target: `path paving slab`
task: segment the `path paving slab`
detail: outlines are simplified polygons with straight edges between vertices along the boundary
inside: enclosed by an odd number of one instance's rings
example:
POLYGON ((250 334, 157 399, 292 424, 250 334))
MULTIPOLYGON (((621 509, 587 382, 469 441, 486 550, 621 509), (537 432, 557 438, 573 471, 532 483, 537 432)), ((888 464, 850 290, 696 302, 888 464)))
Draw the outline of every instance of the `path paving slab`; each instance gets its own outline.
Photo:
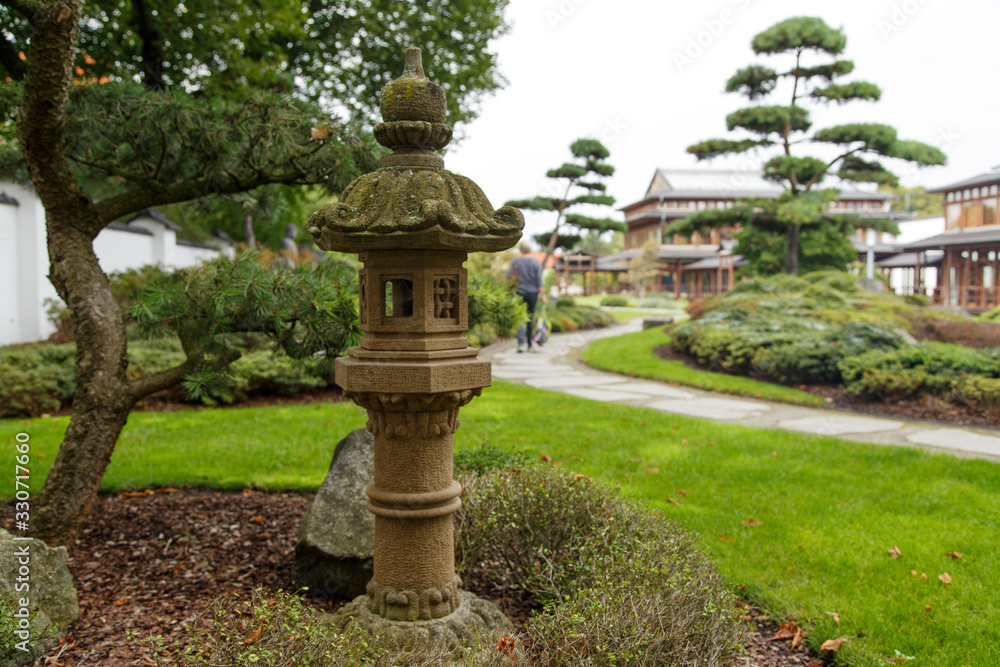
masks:
POLYGON ((906 436, 907 440, 914 443, 954 450, 973 452, 986 455, 1000 457, 1000 437, 985 435, 962 429, 950 428, 940 428, 919 431, 906 436))
POLYGON ((724 421, 740 420, 759 415, 771 409, 769 405, 745 401, 707 397, 699 397, 686 400, 667 400, 654 403, 648 407, 662 411, 715 420, 724 421))
POLYGON ((524 383, 536 388, 576 388, 596 386, 598 385, 623 384, 627 380, 615 376, 599 375, 585 375, 581 374, 578 376, 570 376, 548 377, 527 379, 524 383))
POLYGON ((567 388, 561 392, 592 400, 606 402, 630 401, 639 400, 649 400, 649 394, 639 394, 608 389, 594 388, 567 388))
POLYGON ((636 392, 652 396, 682 399, 690 399, 695 397, 695 395, 676 387, 671 386, 645 382, 628 381, 614 387, 614 391, 621 391, 636 392))
POLYGON ((782 421, 778 423, 778 427, 783 429, 819 435, 838 435, 856 433, 876 433, 900 429, 904 422, 876 418, 831 414, 782 421))

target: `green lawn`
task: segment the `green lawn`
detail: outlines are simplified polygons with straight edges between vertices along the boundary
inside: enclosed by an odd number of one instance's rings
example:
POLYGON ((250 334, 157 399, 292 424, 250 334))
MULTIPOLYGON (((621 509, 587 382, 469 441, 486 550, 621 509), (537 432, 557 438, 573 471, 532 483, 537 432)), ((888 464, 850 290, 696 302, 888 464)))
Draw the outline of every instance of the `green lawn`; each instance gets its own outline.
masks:
POLYGON ((823 405, 823 399, 798 389, 737 376, 693 369, 682 362, 665 360, 654 354, 653 349, 668 344, 669 338, 662 327, 654 327, 643 331, 599 340, 592 343, 583 351, 581 357, 584 362, 596 368, 633 376, 680 384, 717 392, 758 398, 799 405, 814 406, 823 405))
MULTIPOLYGON (((525 452, 533 460, 544 454, 574 470, 620 486, 623 493, 696 530, 730 582, 779 617, 788 616, 808 625, 812 645, 840 636, 851 637, 840 656, 854 666, 884 665, 882 658, 901 654, 917 657, 910 665, 969 667, 1000 664, 1000 549, 1000 465, 933 454, 914 449, 872 446, 834 439, 724 425, 624 406, 603 404, 499 381, 463 410, 455 448, 471 448, 483 443, 525 452), (903 557, 892 560, 887 551, 896 545, 903 557), (937 578, 945 572, 953 579, 947 586, 937 578)), ((265 488, 316 488, 325 475, 335 441, 364 422, 363 412, 349 404, 132 414, 109 469, 104 488, 199 485, 239 488, 249 484, 265 488)), ((32 479, 41 481, 67 422, 66 418, 0 421, 10 442, 20 430, 32 435, 32 479)))

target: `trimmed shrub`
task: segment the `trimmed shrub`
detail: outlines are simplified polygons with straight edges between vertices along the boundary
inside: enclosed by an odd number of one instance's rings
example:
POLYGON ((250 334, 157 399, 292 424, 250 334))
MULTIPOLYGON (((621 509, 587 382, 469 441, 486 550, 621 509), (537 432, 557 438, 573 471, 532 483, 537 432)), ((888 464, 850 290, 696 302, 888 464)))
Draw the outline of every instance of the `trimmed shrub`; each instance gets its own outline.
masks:
POLYGON ((924 343, 890 351, 875 350, 843 359, 839 365, 846 389, 851 393, 890 400, 930 394, 948 400, 958 400, 975 408, 977 396, 986 401, 981 407, 991 407, 994 382, 984 382, 1000 378, 1000 350, 978 350, 945 343, 924 343))
POLYGON ((480 564, 492 569, 491 575, 524 588, 538 599, 549 601, 544 612, 528 620, 526 630, 532 648, 531 665, 614 665, 622 667, 664 665, 729 665, 744 644, 744 631, 734 599, 706 556, 695 546, 694 539, 679 527, 630 503, 586 477, 552 469, 524 468, 507 473, 476 476, 465 480, 467 500, 457 517, 456 556, 460 574, 480 564))
POLYGON ((612 307, 626 307, 632 304, 630 302, 625 296, 619 295, 609 295, 601 298, 600 303, 601 306, 612 307))
POLYGON ((36 416, 42 413, 59 410, 70 400, 75 389, 75 345, 53 345, 40 343, 31 345, 24 345, 0 348, 0 417, 36 416))
POLYGON ((575 331, 581 329, 599 328, 611 324, 614 320, 609 314, 597 308, 573 305, 563 305, 564 299, 559 299, 554 306, 546 309, 546 314, 552 326, 552 332, 575 331))
POLYGON ((682 302, 663 295, 656 295, 658 296, 647 297, 638 301, 638 307, 643 308, 681 309, 682 305, 682 302))

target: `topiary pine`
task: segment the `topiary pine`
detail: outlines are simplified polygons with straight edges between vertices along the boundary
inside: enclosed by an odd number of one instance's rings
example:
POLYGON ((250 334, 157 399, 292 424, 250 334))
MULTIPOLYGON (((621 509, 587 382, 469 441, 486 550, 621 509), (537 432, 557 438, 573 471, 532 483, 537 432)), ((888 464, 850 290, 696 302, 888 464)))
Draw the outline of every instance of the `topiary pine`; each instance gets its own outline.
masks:
POLYGON ((854 62, 837 58, 844 50, 847 40, 842 30, 830 28, 821 18, 797 17, 780 22, 755 36, 751 43, 755 53, 773 56, 794 55, 794 66, 783 73, 762 65, 751 65, 737 71, 726 84, 726 92, 740 93, 752 102, 769 96, 783 79, 791 82, 791 97, 787 105, 760 105, 740 109, 727 115, 727 130, 748 133, 751 137, 706 140, 689 146, 686 150, 701 160, 778 146, 782 152, 763 164, 763 178, 785 186, 785 193, 775 199, 751 199, 731 208, 705 210, 677 221, 664 230, 666 234, 685 234, 711 227, 743 226, 746 231, 736 251, 751 261, 755 273, 777 269, 773 255, 774 247, 784 245, 784 271, 797 275, 804 246, 830 243, 830 229, 820 234, 813 233, 826 225, 838 229, 839 250, 834 253, 822 253, 813 248, 805 255, 825 255, 827 261, 854 255, 847 251, 849 235, 860 227, 899 233, 892 220, 831 212, 828 207, 840 195, 838 189, 821 186, 830 175, 842 181, 897 186, 898 178, 878 158, 900 159, 924 166, 945 164, 946 157, 941 150, 923 143, 899 139, 893 126, 871 123, 853 123, 813 131, 809 111, 801 105, 807 102, 846 104, 855 101, 879 101, 882 92, 876 85, 865 81, 834 82, 854 70, 854 62), (804 143, 833 145, 840 152, 832 159, 792 155, 793 149, 804 143), (754 264, 762 235, 783 236, 783 242, 766 244, 768 258, 759 266, 754 264), (807 51, 831 61, 806 65, 807 51))
POLYGON ((574 213, 566 213, 569 208, 585 204, 611 207, 615 202, 614 198, 606 194, 606 186, 600 179, 613 175, 615 168, 605 162, 611 152, 597 139, 580 138, 571 144, 570 150, 576 160, 547 171, 547 177, 556 181, 552 189, 557 192, 565 185, 562 197, 542 195, 529 199, 507 201, 506 205, 538 211, 554 211, 558 214, 554 228, 549 234, 534 237, 547 248, 542 267, 546 265, 556 247, 570 248, 580 241, 580 233, 560 233, 560 226, 564 223, 577 231, 594 230, 599 233, 611 230, 625 231, 625 224, 610 218, 596 218, 574 213), (586 192, 570 197, 574 188, 580 188, 586 192))

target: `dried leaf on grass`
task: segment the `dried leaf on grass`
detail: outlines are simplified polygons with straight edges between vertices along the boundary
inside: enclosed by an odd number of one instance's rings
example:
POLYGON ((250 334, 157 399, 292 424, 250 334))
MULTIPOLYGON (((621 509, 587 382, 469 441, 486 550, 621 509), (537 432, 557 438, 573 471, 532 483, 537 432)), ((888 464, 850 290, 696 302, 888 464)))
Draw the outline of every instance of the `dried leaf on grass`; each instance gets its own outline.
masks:
POLYGON ((761 521, 755 518, 748 518, 741 522, 742 525, 748 527, 753 527, 761 525, 761 521))
POLYGON ((794 636, 791 643, 791 649, 795 649, 801 644, 804 637, 804 633, 801 628, 797 628, 794 636))
POLYGON ((849 641, 849 637, 840 637, 835 639, 831 639, 824 642, 823 643, 820 648, 824 650, 835 651, 833 652, 839 651, 841 647, 845 642, 849 641))
POLYGON ((892 559, 899 559, 902 555, 897 545, 893 547, 887 551, 892 559))
POLYGON ((962 559, 963 555, 959 552, 955 551, 951 552, 944 554, 951 557, 954 559, 962 559))
POLYGON ((938 577, 941 582, 945 584, 951 584, 952 580, 951 576, 947 573, 943 573, 938 576, 938 577))

